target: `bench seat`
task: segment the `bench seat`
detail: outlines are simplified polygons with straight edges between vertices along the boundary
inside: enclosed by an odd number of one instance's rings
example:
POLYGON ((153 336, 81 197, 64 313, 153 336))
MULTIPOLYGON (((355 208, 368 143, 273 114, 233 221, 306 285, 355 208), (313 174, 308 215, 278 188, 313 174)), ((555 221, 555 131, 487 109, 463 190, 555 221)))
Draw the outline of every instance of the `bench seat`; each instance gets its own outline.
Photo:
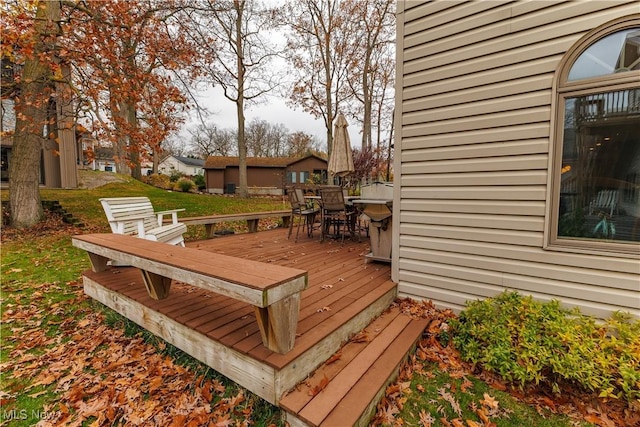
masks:
MULTIPOLYGON (((182 224, 189 225, 205 225, 206 231, 206 236, 209 238, 214 237, 215 230, 213 225, 225 222, 242 221, 246 221, 248 226, 249 232, 257 232, 259 219, 280 217, 283 221, 283 226, 288 228, 291 217, 291 210, 286 210, 282 210, 248 213, 226 214, 179 218, 182 224)), ((169 220, 165 220, 165 224, 169 223, 169 220)))
POLYGON ((72 237, 73 245, 88 252, 93 272, 105 271, 108 267, 108 260, 115 260, 140 269, 149 295, 155 299, 163 299, 168 297, 172 280, 178 281, 245 302, 253 305, 264 345, 271 350, 283 354, 291 350, 294 344, 298 318, 301 292, 307 287, 307 271, 228 256, 191 248, 170 245, 120 234, 86 234, 72 237))

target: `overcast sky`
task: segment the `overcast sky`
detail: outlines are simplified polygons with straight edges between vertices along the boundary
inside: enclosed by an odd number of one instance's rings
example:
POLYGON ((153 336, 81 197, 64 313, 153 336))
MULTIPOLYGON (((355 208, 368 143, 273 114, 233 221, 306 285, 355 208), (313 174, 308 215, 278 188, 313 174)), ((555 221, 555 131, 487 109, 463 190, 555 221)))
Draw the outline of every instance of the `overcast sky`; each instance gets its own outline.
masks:
MULTIPOLYGON (((284 99, 274 96, 266 97, 266 103, 257 106, 245 107, 245 116, 247 124, 255 118, 266 121, 274 125, 281 123, 291 132, 301 131, 312 135, 320 141, 322 150, 326 152, 326 130, 322 119, 317 120, 310 114, 299 109, 295 110, 287 106, 284 99)), ((223 96, 221 88, 216 87, 208 90, 205 95, 201 96, 200 101, 211 111, 207 121, 215 123, 218 128, 227 129, 237 129, 236 105, 223 96)), ((349 129, 352 148, 361 146, 360 130, 358 124, 350 124, 349 129)), ((187 126, 191 126, 190 122, 187 126)))

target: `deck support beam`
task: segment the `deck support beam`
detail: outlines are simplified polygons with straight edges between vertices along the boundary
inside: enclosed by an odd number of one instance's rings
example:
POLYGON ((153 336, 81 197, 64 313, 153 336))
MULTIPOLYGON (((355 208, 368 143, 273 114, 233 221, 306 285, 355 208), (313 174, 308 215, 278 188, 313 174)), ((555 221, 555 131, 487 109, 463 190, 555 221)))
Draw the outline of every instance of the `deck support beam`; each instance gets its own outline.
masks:
POLYGON ((297 330, 290 325, 297 325, 300 308, 300 294, 295 294, 280 300, 267 307, 255 307, 255 312, 256 318, 260 331, 263 343, 272 351, 283 354, 293 349, 297 330))

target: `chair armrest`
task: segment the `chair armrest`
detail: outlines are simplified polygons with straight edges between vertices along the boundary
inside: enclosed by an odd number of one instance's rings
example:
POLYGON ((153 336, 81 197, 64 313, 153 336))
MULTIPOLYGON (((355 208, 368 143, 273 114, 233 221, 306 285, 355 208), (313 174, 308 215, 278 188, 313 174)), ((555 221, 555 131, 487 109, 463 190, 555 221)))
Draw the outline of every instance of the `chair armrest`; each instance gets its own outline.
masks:
POLYGON ((112 221, 115 225, 117 231, 116 232, 120 234, 124 234, 124 227, 127 222, 136 222, 139 236, 144 238, 145 236, 144 220, 150 216, 146 215, 131 215, 133 216, 121 217, 112 221))
POLYGON ((178 223, 177 218, 177 213, 186 210, 183 208, 180 209, 176 209, 163 211, 154 212, 157 216, 158 224, 160 227, 163 223, 164 217, 164 215, 171 215, 173 225, 178 223))

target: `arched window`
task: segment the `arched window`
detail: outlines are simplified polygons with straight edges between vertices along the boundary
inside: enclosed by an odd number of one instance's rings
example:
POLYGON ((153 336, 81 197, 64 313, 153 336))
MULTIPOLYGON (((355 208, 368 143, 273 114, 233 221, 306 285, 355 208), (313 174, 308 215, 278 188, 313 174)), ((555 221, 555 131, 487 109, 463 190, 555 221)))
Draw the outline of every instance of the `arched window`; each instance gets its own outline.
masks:
POLYGON ((553 160, 553 173, 548 246, 552 248, 577 248, 604 252, 636 254, 640 252, 640 142, 640 15, 634 15, 599 28, 581 39, 566 55, 556 77, 556 109, 553 160))

